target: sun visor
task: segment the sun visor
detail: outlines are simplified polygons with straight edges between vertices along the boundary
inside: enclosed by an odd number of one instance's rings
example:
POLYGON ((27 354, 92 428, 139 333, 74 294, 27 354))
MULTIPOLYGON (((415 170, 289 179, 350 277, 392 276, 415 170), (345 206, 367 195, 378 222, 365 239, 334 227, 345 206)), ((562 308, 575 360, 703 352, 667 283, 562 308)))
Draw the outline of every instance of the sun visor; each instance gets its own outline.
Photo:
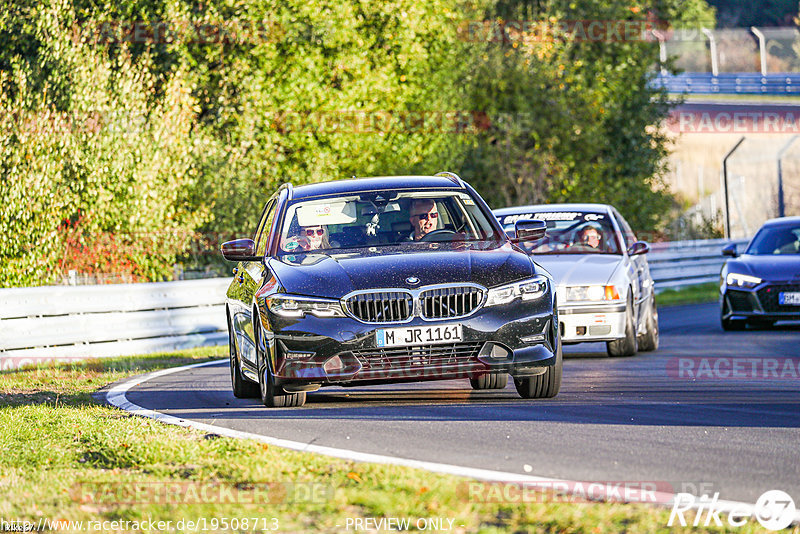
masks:
POLYGON ((305 204, 297 208, 297 216, 298 224, 303 227, 333 224, 351 224, 357 220, 356 213, 356 204, 353 202, 328 202, 322 203, 305 204))

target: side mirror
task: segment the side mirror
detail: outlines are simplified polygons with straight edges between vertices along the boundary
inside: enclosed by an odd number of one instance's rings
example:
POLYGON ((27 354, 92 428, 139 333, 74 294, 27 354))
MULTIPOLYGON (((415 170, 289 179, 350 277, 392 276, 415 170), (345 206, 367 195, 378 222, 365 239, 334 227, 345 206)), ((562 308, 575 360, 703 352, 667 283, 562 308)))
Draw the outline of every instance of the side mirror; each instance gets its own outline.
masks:
POLYGON ((261 259, 260 257, 256 255, 256 247, 255 242, 251 239, 238 239, 236 240, 226 242, 221 245, 221 251, 225 259, 231 261, 255 261, 261 259))
POLYGON ((722 251, 722 255, 725 256, 734 257, 734 258, 738 256, 737 250, 737 246, 735 243, 731 243, 723 248, 722 251))
POLYGON ((515 238, 511 241, 515 242, 526 241, 535 241, 544 237, 546 232, 547 227, 545 222, 540 220, 518 220, 515 224, 515 238))
POLYGON ((637 241, 630 246, 627 251, 629 256, 644 254, 648 253, 650 250, 649 244, 643 241, 637 241))

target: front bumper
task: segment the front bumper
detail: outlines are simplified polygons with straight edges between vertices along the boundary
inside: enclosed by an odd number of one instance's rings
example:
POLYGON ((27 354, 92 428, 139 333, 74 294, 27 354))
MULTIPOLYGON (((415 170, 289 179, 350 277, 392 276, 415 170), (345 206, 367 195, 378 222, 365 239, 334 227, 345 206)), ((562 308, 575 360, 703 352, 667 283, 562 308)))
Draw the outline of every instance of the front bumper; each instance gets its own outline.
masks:
POLYGON ((620 303, 598 303, 574 305, 559 305, 559 317, 562 341, 568 343, 610 341, 620 339, 625 337, 626 306, 624 302, 620 303))
POLYGON ((800 306, 794 305, 782 305, 779 301, 779 295, 783 292, 800 292, 800 284, 764 282, 751 289, 724 286, 721 295, 721 304, 724 319, 757 319, 777 321, 782 320, 800 320, 800 306))
POLYGON ((309 385, 357 385, 476 377, 491 372, 503 372, 518 376, 539 375, 555 363, 558 338, 553 321, 550 294, 532 303, 519 302, 508 305, 482 308, 468 318, 427 321, 417 317, 406 323, 366 324, 352 318, 318 318, 310 315, 299 319, 286 319, 267 312, 266 318, 271 328, 264 338, 273 362, 275 382, 289 391, 309 385), (462 340, 455 343, 379 348, 376 343, 376 331, 381 328, 438 326, 462 324, 462 340), (325 363, 336 358, 342 364, 325 370, 325 363))

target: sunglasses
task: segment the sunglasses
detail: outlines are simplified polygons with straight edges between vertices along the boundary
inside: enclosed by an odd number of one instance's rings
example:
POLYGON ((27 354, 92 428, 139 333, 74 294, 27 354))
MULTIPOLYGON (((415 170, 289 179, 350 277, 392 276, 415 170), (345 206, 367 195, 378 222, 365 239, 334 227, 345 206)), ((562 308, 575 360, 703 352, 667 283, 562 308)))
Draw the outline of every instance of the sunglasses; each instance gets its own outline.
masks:
POLYGON ((315 235, 319 236, 323 236, 325 232, 326 231, 322 228, 319 228, 315 229, 307 229, 305 230, 306 236, 310 237, 315 235))
POLYGON ((434 213, 430 214, 428 213, 416 214, 412 216, 418 218, 421 220, 435 219, 439 216, 438 212, 434 213))

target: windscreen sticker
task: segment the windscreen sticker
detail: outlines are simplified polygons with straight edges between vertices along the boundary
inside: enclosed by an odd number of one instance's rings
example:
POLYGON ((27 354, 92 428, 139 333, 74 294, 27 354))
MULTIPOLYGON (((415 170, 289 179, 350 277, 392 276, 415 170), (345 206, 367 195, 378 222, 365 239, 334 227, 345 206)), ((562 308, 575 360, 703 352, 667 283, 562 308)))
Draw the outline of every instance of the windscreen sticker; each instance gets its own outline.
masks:
POLYGON ((572 221, 576 220, 597 221, 605 218, 605 215, 596 213, 564 212, 542 212, 540 213, 525 213, 506 216, 501 222, 504 225, 515 224, 518 220, 529 219, 536 219, 546 221, 572 221))
POLYGON ((356 221, 356 207, 354 202, 338 202, 330 203, 320 203, 306 204, 298 207, 297 214, 298 224, 302 226, 316 226, 326 224, 350 224, 356 221))

